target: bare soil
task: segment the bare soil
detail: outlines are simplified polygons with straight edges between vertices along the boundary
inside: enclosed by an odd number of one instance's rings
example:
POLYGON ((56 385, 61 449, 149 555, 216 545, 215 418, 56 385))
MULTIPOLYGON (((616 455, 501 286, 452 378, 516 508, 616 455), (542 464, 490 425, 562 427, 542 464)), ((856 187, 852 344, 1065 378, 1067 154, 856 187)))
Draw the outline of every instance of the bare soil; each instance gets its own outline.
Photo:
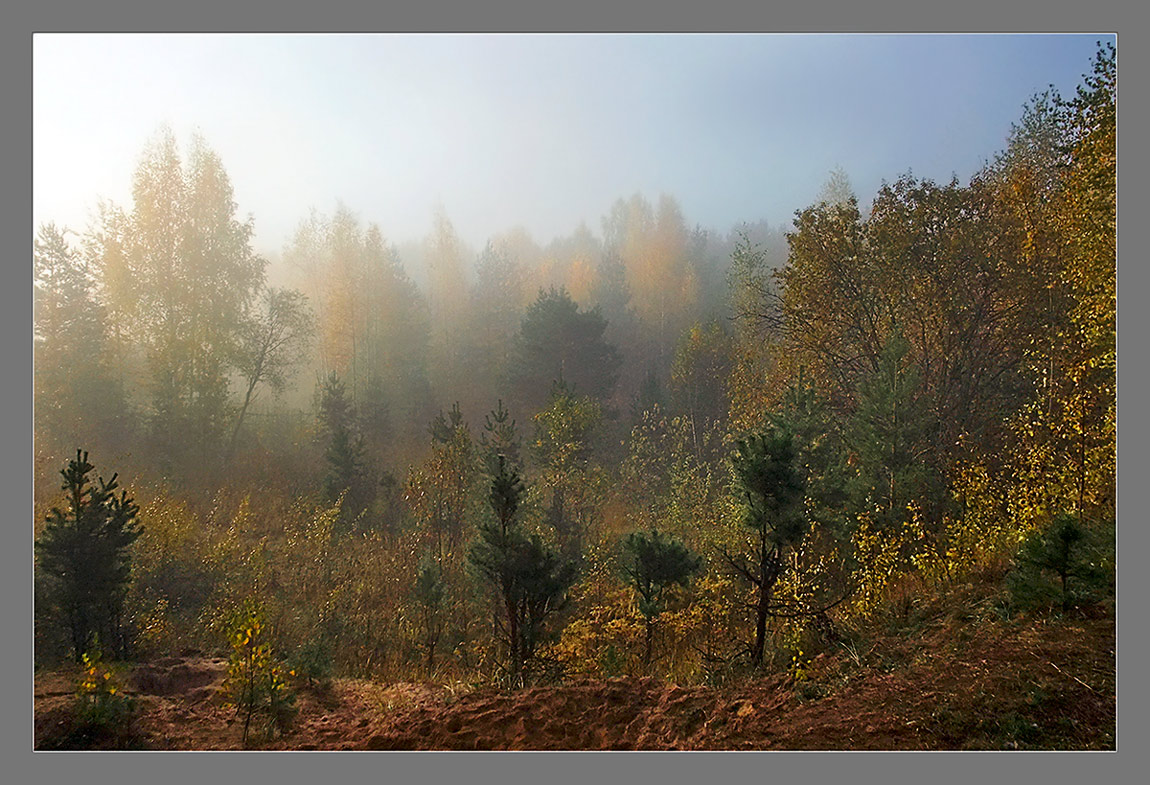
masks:
MULTIPOLYGON (((962 749, 1115 749, 1115 625, 1110 611, 1072 617, 1001 620, 928 607, 871 639, 838 644, 816 658, 803 675, 781 674, 718 687, 678 686, 647 677, 565 683, 510 692, 488 687, 465 691, 442 685, 336 679, 323 687, 298 686, 296 715, 287 733, 273 739, 258 733, 248 747, 267 749, 363 750, 459 750, 962 749)), ((70 734, 75 676, 66 669, 35 674, 35 742, 38 749, 84 746, 126 746, 141 749, 241 749, 241 724, 221 693, 226 661, 187 655, 138 664, 127 673, 127 685, 137 707, 131 724, 109 739, 79 739, 70 734)))

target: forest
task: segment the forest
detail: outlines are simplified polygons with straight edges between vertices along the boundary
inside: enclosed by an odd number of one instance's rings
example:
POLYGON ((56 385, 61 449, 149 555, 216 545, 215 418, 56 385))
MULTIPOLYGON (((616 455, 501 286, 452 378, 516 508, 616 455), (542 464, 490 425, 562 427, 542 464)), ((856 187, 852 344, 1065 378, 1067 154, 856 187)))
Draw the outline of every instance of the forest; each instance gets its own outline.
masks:
MULTIPOLYGON (((198 655, 227 661, 221 689, 244 740, 286 738, 304 693, 339 680, 511 693, 626 678, 715 690, 777 676, 811 700, 822 696, 818 669, 909 619, 939 597, 991 587, 964 623, 1081 624, 1114 621, 1116 546, 1116 53, 1103 46, 1075 94, 1039 93, 1025 107, 999 152, 968 180, 939 183, 893 172, 866 210, 839 169, 787 228, 760 222, 721 232, 693 226, 672 195, 620 197, 597 226, 541 243, 520 228, 492 236, 480 250, 467 247, 442 209, 422 243, 398 244, 348 206, 307 215, 275 261, 253 251, 254 217, 239 216, 225 162, 200 135, 184 146, 166 126, 139 155, 129 204, 100 203, 89 226, 39 225, 33 242, 35 671, 79 671, 77 712, 107 731, 132 710, 126 667, 198 655)), ((1107 742, 1062 736, 1046 744, 1114 746, 1113 692, 1107 742)))

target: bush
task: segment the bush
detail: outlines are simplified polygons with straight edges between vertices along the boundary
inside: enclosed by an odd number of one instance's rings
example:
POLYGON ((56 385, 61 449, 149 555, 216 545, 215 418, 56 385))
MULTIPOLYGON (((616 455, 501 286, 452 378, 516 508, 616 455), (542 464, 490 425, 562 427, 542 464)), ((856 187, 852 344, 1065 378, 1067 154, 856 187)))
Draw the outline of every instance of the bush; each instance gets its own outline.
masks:
POLYGON ((70 741, 81 746, 99 741, 112 742, 113 746, 119 746, 130 737, 130 721, 135 709, 134 701, 127 695, 117 674, 104 665, 98 653, 83 652, 81 656, 82 668, 76 692, 75 706, 76 718, 70 741))
POLYGON ((1105 536, 1110 527, 1085 526, 1075 515, 1061 513, 1045 528, 1033 531, 1025 537, 1015 558, 1015 569, 1008 575, 1007 586, 1015 606, 1027 609, 1060 606, 1064 613, 1074 607, 1101 599, 1113 577, 1113 543, 1105 536))
POLYGON ((321 637, 314 637, 296 649, 288 664, 290 669, 289 674, 304 681, 309 687, 324 686, 329 682, 333 668, 333 661, 331 647, 328 641, 321 637))
POLYGON ((247 743, 252 720, 258 715, 266 721, 266 733, 269 739, 285 731, 295 711, 294 697, 286 682, 287 670, 274 659, 268 628, 264 620, 262 608, 249 602, 233 621, 229 637, 232 649, 225 685, 225 689, 239 716, 243 718, 243 744, 247 743))

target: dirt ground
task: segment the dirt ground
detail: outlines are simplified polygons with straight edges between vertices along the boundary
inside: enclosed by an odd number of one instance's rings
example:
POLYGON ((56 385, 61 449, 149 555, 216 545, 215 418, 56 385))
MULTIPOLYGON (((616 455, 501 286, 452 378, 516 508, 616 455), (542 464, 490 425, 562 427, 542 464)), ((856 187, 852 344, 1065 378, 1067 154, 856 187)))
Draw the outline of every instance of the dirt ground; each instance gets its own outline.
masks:
MULTIPOLYGON (((801 680, 782 674, 720 687, 682 687, 647 677, 578 682, 509 692, 485 687, 466 692, 440 685, 336 679, 323 688, 298 687, 295 718, 286 734, 272 740, 255 731, 249 746, 264 749, 341 750, 443 750, 974 749, 1115 749, 1115 628, 1112 616, 973 622, 959 614, 939 614, 872 640, 838 645, 817 658, 801 680)), ((137 708, 130 730, 116 744, 139 749, 241 749, 241 725, 220 692, 227 664, 222 659, 186 655, 135 665, 125 676, 137 708)), ((70 670, 35 674, 35 744, 38 749, 85 746, 68 735, 75 678, 70 670)), ((110 746, 111 742, 94 740, 86 746, 110 746)))

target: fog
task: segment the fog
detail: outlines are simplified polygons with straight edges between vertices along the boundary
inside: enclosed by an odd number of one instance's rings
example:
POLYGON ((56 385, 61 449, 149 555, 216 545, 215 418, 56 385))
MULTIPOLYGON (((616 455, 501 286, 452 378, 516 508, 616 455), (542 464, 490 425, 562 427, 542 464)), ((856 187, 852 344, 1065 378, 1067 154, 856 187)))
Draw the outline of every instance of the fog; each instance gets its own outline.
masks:
POLYGON ((882 182, 905 172, 942 181, 967 177, 999 149, 1024 102, 1049 84, 1070 93, 1097 37, 1068 35, 97 35, 37 34, 34 39, 33 218, 78 227, 86 223, 97 197, 128 203, 133 169, 145 145, 165 123, 183 143, 197 130, 221 157, 234 186, 239 214, 255 216, 254 246, 260 254, 276 256, 311 208, 330 213, 341 202, 398 244, 420 240, 430 230, 433 211, 441 206, 466 244, 478 251, 492 235, 521 226, 542 244, 585 223, 594 233, 615 200, 641 192, 651 200, 666 192, 679 200, 688 223, 724 231, 743 221, 789 226, 793 211, 812 201, 831 169, 842 167, 864 204, 882 182))
MULTIPOLYGON (((819 724, 842 696, 955 694, 864 711, 847 725, 897 729, 888 739, 866 730, 867 745, 1112 747, 1116 483, 1117 49, 1093 36, 38 36, 34 44, 32 323, 37 746, 306 746, 343 744, 329 729, 393 748, 414 727, 420 744, 533 745, 522 714, 490 737, 456 721, 415 723, 356 679, 417 688, 446 706, 464 693, 642 676, 641 693, 663 680, 724 697, 713 722, 668 692, 650 706, 694 734, 729 725, 731 735, 681 740, 648 726, 622 746, 778 746, 772 715, 818 701, 819 724), (135 667, 134 689, 169 683, 151 665, 198 676, 181 709, 128 700, 101 657, 135 667), (908 713, 982 695, 991 683, 1001 703, 969 702, 969 722, 908 713), (340 706, 354 715, 370 705, 374 718, 305 719, 340 706), (1035 645, 1060 675, 1032 676, 1035 645), (452 738, 430 742, 421 729, 441 725, 452 738), (938 655, 906 657, 911 639, 938 655), (1010 717, 991 738, 984 717, 1010 717)), ((593 726, 638 727, 628 703, 594 697, 591 708, 555 746, 608 744, 593 726)))

